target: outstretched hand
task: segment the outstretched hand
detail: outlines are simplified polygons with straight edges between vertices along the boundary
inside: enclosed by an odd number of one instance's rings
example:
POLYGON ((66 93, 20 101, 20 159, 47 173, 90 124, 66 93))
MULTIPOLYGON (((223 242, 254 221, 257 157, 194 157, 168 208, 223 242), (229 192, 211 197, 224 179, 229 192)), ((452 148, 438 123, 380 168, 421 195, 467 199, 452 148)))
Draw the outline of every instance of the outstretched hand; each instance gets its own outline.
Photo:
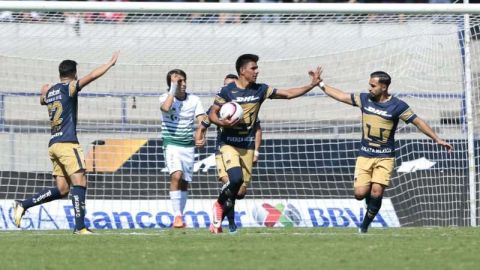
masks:
POLYGON ((42 97, 46 96, 47 93, 50 87, 50 85, 48 84, 46 84, 42 86, 41 91, 41 95, 42 97))
POLYGON ((115 65, 120 53, 120 51, 115 51, 112 56, 110 60, 111 67, 112 66, 114 66, 115 65))
POLYGON ((444 140, 443 139, 439 139, 436 143, 444 147, 448 152, 449 153, 451 153, 453 150, 454 149, 452 145, 448 143, 444 140))
POLYGON ((318 67, 314 70, 310 70, 308 73, 311 79, 311 86, 315 87, 316 85, 317 87, 322 80, 321 77, 322 70, 320 66, 316 66, 318 67))

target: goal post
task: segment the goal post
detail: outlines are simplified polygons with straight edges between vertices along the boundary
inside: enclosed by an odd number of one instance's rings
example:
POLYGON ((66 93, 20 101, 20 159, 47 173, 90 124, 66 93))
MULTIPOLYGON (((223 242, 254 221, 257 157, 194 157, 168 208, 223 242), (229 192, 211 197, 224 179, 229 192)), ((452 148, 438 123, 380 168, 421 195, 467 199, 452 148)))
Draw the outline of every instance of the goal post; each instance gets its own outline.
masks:
MULTIPOLYGON (((50 131, 46 109, 37 103, 40 85, 58 81, 58 64, 65 59, 77 60, 80 77, 108 59, 115 50, 122 51, 117 64, 104 76, 85 88, 79 95, 78 136, 86 156, 88 178, 87 217, 94 228, 161 228, 170 226, 172 219, 168 193, 169 181, 163 158, 158 97, 166 91, 165 74, 175 67, 187 72, 187 90, 200 96, 204 107, 209 108, 227 73, 235 73, 235 59, 243 53, 259 54, 259 80, 279 89, 309 84, 308 70, 322 65, 326 83, 352 93, 367 91, 369 74, 381 69, 392 75, 391 93, 406 101, 417 114, 428 122, 441 137, 454 144, 456 151, 448 154, 413 126, 401 123, 396 134, 396 166, 381 214, 373 226, 475 226, 478 222, 479 119, 480 83, 480 4, 257 4, 98 2, 2 1, 0 7, 0 139, 0 229, 12 229, 10 200, 24 198, 53 185, 47 150, 50 131)), ((314 89, 304 97, 291 100, 266 100, 260 113, 263 136, 260 159, 254 168, 252 182, 245 200, 240 201, 236 220, 244 226, 321 226, 356 227, 363 217, 363 203, 353 200, 353 169, 361 133, 360 110, 326 97, 320 89, 314 89), (267 216, 273 213, 275 222, 267 222, 267 216)), ((207 148, 198 149, 188 207, 188 227, 206 227, 210 221, 211 204, 219 192, 214 160, 215 130, 213 126, 208 132, 207 148)), ((66 199, 28 210, 28 229, 67 228, 71 225, 72 211, 66 199)))

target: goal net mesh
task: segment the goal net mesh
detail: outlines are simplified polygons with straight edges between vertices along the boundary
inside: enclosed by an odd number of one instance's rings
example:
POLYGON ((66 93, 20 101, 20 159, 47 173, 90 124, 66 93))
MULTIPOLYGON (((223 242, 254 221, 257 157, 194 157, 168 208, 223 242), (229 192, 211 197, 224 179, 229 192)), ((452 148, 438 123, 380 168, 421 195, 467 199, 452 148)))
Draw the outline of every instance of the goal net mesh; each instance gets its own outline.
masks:
MULTIPOLYGON (((166 92, 166 73, 173 68, 183 69, 187 74, 187 90, 200 96, 205 109, 210 106, 227 73, 235 73, 235 60, 240 54, 253 53, 260 56, 258 82, 264 82, 278 89, 309 84, 308 70, 320 65, 324 70, 323 76, 326 83, 347 92, 358 93, 367 91, 370 72, 381 70, 388 72, 393 78, 389 91, 403 100, 442 137, 455 146, 455 151, 449 154, 411 125, 400 124, 396 134, 396 165, 391 184, 384 195, 390 198, 402 226, 463 226, 469 224, 469 193, 464 65, 465 47, 463 15, 353 14, 244 14, 235 14, 92 12, 3 12, 0 17, 0 153, 0 199, 22 199, 54 184, 47 149, 50 133, 46 108, 37 104, 41 84, 58 82, 58 65, 64 58, 78 61, 79 78, 108 60, 114 51, 121 50, 117 65, 104 76, 88 86, 80 92, 78 118, 78 136, 86 157, 88 173, 88 200, 123 200, 129 205, 169 199, 169 176, 165 169, 161 137, 161 117, 158 96, 166 92)), ((352 198, 354 165, 361 135, 361 114, 359 109, 334 101, 317 88, 305 96, 291 100, 267 100, 263 105, 260 114, 263 138, 259 162, 254 168, 252 182, 246 197, 253 200, 276 199, 337 199, 352 198)), ((197 151, 194 179, 190 187, 190 199, 215 199, 220 189, 213 160, 216 130, 213 126, 208 132, 208 146, 197 151)), ((475 134, 478 138, 480 47, 480 16, 470 16, 471 35, 470 52, 475 134)), ((480 148, 476 142, 476 157, 480 148)))

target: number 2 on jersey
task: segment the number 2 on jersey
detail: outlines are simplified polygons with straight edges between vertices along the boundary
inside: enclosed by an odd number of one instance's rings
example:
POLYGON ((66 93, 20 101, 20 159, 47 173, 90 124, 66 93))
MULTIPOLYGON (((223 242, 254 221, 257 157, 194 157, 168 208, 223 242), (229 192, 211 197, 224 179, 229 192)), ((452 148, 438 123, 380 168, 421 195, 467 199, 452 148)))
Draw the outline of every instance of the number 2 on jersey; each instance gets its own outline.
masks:
POLYGON ((61 102, 60 101, 56 101, 48 105, 48 110, 51 123, 52 130, 55 132, 59 131, 61 127, 63 120, 61 117, 63 111, 63 107, 61 102))

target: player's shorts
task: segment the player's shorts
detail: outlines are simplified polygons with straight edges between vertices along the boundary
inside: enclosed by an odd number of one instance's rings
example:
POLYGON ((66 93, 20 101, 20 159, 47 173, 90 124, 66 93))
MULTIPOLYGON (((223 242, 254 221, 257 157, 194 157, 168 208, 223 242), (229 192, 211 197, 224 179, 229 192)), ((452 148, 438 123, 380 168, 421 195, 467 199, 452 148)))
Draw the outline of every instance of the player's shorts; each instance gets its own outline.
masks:
POLYGON ((368 186, 372 183, 377 183, 385 186, 389 186, 391 176, 393 172, 394 166, 394 158, 370 158, 359 156, 356 161, 355 171, 354 176, 354 187, 364 186, 368 186))
POLYGON ((170 175, 177 171, 181 171, 183 174, 183 179, 188 182, 192 182, 192 178, 194 163, 194 153, 195 147, 185 147, 173 145, 167 145, 164 149, 165 160, 166 166, 168 170, 170 175))
POLYGON ((228 170, 235 167, 241 167, 243 175, 243 186, 248 187, 251 181, 252 170, 253 166, 254 150, 252 149, 247 149, 239 148, 228 145, 223 145, 220 149, 220 155, 216 156, 217 169, 219 176, 226 175, 228 170))
POLYGON ((55 176, 62 176, 60 177, 70 176, 86 168, 84 154, 82 149, 78 143, 59 142, 55 143, 49 147, 49 156, 52 162, 53 166, 53 170, 52 175, 55 176))
POLYGON ((216 165, 218 176, 218 180, 221 181, 221 178, 225 177, 229 176, 228 175, 225 169, 225 165, 224 165, 222 156, 220 152, 217 152, 215 156, 216 165))

